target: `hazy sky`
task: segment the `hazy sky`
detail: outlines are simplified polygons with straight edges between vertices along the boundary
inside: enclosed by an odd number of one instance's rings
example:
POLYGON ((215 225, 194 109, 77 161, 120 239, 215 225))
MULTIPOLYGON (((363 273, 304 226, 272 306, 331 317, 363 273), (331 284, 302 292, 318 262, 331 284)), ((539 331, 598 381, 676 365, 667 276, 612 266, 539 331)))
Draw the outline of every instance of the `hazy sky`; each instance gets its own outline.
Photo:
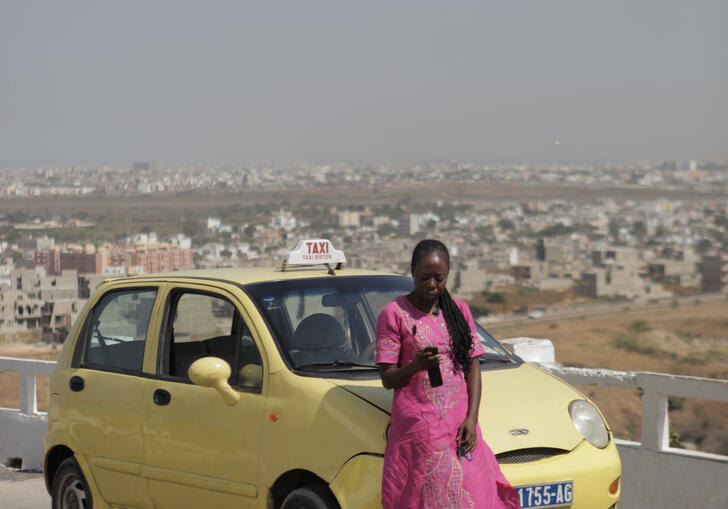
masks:
POLYGON ((152 159, 163 161, 288 160, 461 160, 495 162, 603 161, 723 158, 728 157, 728 3, 724 0, 646 0, 372 1, 54 1, 0 1, 0 165, 118 162, 152 159))

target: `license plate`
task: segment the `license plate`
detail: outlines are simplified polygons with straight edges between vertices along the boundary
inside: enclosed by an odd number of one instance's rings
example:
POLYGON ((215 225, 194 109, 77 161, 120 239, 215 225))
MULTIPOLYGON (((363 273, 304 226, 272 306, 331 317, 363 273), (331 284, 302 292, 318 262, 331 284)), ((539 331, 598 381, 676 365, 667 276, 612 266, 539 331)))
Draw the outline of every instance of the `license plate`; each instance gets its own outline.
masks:
POLYGON ((573 481, 564 481, 562 482, 535 484, 515 487, 520 499, 520 504, 522 509, 533 508, 561 507, 573 504, 573 481))

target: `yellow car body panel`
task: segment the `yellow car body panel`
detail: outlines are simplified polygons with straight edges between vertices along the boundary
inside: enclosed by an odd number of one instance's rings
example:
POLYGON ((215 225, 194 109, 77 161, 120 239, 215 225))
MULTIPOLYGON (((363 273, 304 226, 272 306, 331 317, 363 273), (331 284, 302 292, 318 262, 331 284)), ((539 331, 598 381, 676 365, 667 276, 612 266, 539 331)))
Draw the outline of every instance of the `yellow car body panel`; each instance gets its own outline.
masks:
MULTIPOLYGON (((575 399, 585 399, 570 386, 528 363, 513 368, 485 370, 481 372, 483 392, 479 415, 479 420, 484 437, 495 454, 505 451, 537 447, 549 447, 571 450, 584 438, 570 422, 567 405, 575 399), (515 429, 528 429, 529 434, 513 435, 508 432, 515 429), (537 432, 530 432, 535 426, 538 422, 537 432), (529 404, 523 405, 526 397, 529 404)), ((332 380, 332 382, 370 401, 387 412, 391 413, 392 392, 384 389, 378 380, 332 380)))
POLYGON ((383 466, 383 456, 362 454, 356 456, 347 462, 330 485, 332 492, 343 509, 381 509, 381 474, 383 466))
POLYGON ((517 368, 488 370, 482 373, 483 398, 481 402, 479 420, 485 440, 496 454, 506 451, 538 447, 551 447, 566 450, 571 450, 584 439, 581 433, 572 425, 568 410, 569 403, 575 399, 580 399, 575 390, 563 382, 544 373, 541 369, 529 364, 523 364, 517 368), (528 434, 514 435, 509 432, 515 429, 528 429, 528 434))
POLYGON ((269 487, 281 473, 293 470, 307 470, 329 483, 350 457, 363 453, 384 454, 385 434, 389 419, 388 415, 378 410, 368 403, 325 379, 295 375, 287 371, 269 376, 270 389, 264 414, 268 417, 262 426, 260 447, 265 453, 261 458, 261 481, 269 487), (275 416, 275 423, 269 416, 275 416))
MULTIPOLYGON (((327 277, 325 270, 221 269, 124 278, 103 283, 86 305, 63 346, 50 383, 49 431, 43 442, 48 459, 62 448, 72 451, 86 477, 96 507, 121 506, 142 509, 163 509, 174 507, 273 508, 273 490, 280 478, 292 472, 307 472, 326 483, 342 509, 372 509, 380 507, 380 484, 393 392, 385 390, 375 372, 360 378, 328 378, 290 370, 264 317, 241 285, 269 281, 327 277), (179 288, 222 296, 236 307, 249 329, 261 356, 262 386, 254 392, 236 388, 241 400, 230 405, 215 390, 158 376, 166 303, 170 293, 179 288), (139 375, 73 367, 76 344, 82 332, 83 319, 107 291, 142 287, 156 289, 157 294, 149 319, 142 367, 139 375), (69 389, 69 380, 76 375, 84 379, 86 387, 80 392, 69 389), (167 406, 154 405, 156 391, 167 392, 171 400, 167 406)), ((613 440, 602 450, 588 443, 570 421, 568 406, 573 399, 586 399, 578 391, 536 367, 527 364, 498 367, 482 371, 483 391, 479 420, 485 439, 496 454, 528 448, 558 448, 564 453, 538 461, 502 465, 503 473, 515 485, 574 480, 574 509, 607 508, 617 502, 620 494, 609 495, 608 486, 620 475, 621 467, 613 440)), ((345 276, 382 276, 377 272, 345 269, 345 276)))

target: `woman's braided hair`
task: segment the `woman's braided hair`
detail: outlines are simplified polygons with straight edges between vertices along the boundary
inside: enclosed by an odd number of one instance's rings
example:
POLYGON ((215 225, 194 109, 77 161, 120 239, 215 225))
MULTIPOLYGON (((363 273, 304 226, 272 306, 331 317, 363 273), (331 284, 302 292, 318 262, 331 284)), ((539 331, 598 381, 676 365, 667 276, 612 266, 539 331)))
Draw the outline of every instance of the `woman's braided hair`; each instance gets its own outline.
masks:
MULTIPOLYGON (((468 369, 472 361, 471 354, 474 347, 469 325, 460 309, 454 301, 446 287, 438 298, 438 306, 443 314, 451 340, 451 358, 453 362, 453 372, 457 372, 458 368, 462 369, 464 375, 468 374, 468 369)), ((438 240, 426 239, 419 242, 414 248, 411 261, 411 270, 414 275, 415 265, 424 257, 434 253, 442 257, 445 261, 449 270, 450 264, 449 253, 446 246, 438 240)))

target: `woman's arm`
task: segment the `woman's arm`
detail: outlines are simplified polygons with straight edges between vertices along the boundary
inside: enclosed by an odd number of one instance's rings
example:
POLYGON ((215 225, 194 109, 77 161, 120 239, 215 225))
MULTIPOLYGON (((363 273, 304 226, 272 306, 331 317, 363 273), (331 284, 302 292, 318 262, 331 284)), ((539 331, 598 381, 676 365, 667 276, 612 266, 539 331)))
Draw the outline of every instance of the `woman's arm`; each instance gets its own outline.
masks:
POLYGON ((474 357, 471 361, 467 374, 466 379, 468 398, 468 411, 465 419, 458 429, 457 438, 458 444, 464 445, 467 452, 471 451, 475 448, 477 440, 477 423, 479 408, 481 397, 481 388, 480 363, 478 357, 474 357))
POLYGON ((419 371, 439 366, 440 360, 440 355, 422 349, 414 352, 413 360, 409 363, 400 367, 394 364, 379 363, 380 375, 383 385, 387 389, 394 389, 403 387, 407 385, 413 375, 419 371))

